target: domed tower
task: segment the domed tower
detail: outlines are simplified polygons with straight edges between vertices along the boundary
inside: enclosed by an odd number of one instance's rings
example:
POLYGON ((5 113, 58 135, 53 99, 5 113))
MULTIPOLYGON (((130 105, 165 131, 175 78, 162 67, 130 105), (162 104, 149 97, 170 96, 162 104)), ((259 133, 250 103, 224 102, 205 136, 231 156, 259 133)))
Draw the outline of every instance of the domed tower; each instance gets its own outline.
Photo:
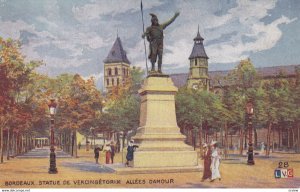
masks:
POLYGON ((126 53, 123 48, 122 43, 119 37, 117 37, 108 55, 104 61, 104 86, 107 92, 111 91, 113 87, 118 86, 123 86, 126 81, 129 77, 130 73, 130 63, 127 57, 126 53))
POLYGON ((190 70, 187 84, 188 88, 192 88, 196 89, 207 90, 209 89, 208 65, 208 59, 209 59, 206 53, 204 48, 203 41, 204 40, 201 36, 199 32, 199 26, 197 35, 194 39, 194 46, 191 55, 189 56, 190 64, 190 70))

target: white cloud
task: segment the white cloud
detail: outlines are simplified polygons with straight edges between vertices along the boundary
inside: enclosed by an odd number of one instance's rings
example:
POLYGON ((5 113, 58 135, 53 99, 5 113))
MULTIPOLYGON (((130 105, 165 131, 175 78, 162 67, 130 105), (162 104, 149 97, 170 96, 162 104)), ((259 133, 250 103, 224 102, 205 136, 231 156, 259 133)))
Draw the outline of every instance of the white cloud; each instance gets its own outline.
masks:
POLYGON ((82 65, 86 65, 89 64, 90 60, 91 59, 81 59, 74 57, 69 59, 63 58, 59 58, 55 57, 45 56, 44 59, 45 63, 50 66, 55 68, 64 69, 68 68, 69 67, 78 67, 82 65))
POLYGON ((250 52, 256 52, 270 49, 275 46, 282 36, 282 32, 279 27, 282 24, 288 24, 298 19, 296 18, 291 19, 284 16, 275 20, 269 24, 265 24, 261 19, 268 16, 268 11, 275 8, 277 1, 252 1, 238 0, 236 6, 232 8, 225 14, 221 16, 216 16, 214 13, 219 10, 218 4, 214 1, 210 2, 210 6, 205 4, 200 6, 198 1, 187 3, 185 1, 179 2, 178 7, 180 7, 181 14, 178 19, 180 23, 175 26, 176 30, 166 32, 166 39, 170 42, 164 44, 173 52, 165 55, 165 62, 172 63, 176 63, 182 67, 185 67, 189 57, 185 57, 186 55, 190 54, 193 44, 192 39, 195 37, 198 23, 200 26, 200 33, 205 39, 204 44, 211 40, 215 40, 216 43, 205 46, 206 51, 210 59, 209 63, 228 63, 237 62, 242 59, 249 56, 250 52), (251 37, 251 42, 243 42, 242 36, 251 37), (234 34, 226 39, 218 39, 227 34, 234 34), (208 11, 201 6, 209 6, 208 11), (184 62, 183 56, 187 60, 184 62))
MULTIPOLYGON (((84 5, 85 6, 77 6, 72 8, 72 11, 76 19, 81 22, 85 22, 86 20, 99 19, 101 16, 106 15, 111 15, 113 16, 117 14, 124 13, 139 11, 140 9, 140 1, 132 0, 127 0, 125 1, 118 2, 114 1, 97 1, 93 3, 84 5)), ((145 9, 147 9, 158 6, 163 4, 164 3, 159 0, 151 0, 153 1, 148 1, 143 3, 144 10, 145 9)))
MULTIPOLYGON (((25 20, 11 16, 10 21, 0 21, 0 37, 19 39, 22 31, 27 31, 33 34, 26 45, 22 46, 22 52, 30 59, 44 60, 49 68, 57 71, 61 69, 66 72, 72 67, 77 67, 88 64, 98 68, 99 63, 94 62, 97 60, 101 62, 108 53, 115 39, 117 27, 127 54, 133 66, 145 67, 144 43, 140 36, 142 30, 140 20, 140 1, 136 0, 102 1, 96 0, 84 5, 77 5, 67 11, 66 6, 58 7, 64 3, 55 1, 47 1, 41 7, 43 14, 27 16, 25 20), (59 58, 54 55, 43 52, 46 56, 41 57, 36 50, 41 46, 49 48, 49 53, 54 46, 62 51, 61 57, 65 54, 64 58, 59 58), (64 13, 73 15, 76 21, 65 22, 64 13), (124 20, 114 17, 118 14, 124 14, 124 20), (127 21, 135 16, 136 20, 127 21), (94 54, 101 47, 101 52, 94 54)), ((163 65, 175 68, 189 67, 188 57, 193 47, 193 39, 196 35, 198 23, 201 36, 205 39, 204 44, 211 63, 229 63, 236 62, 252 53, 270 49, 277 45, 283 34, 279 27, 293 22, 299 18, 289 18, 283 15, 275 19, 271 17, 269 11, 276 8, 277 1, 264 0, 254 1, 239 0, 235 1, 231 0, 228 6, 228 1, 212 0, 202 1, 174 0, 170 7, 167 1, 156 0, 152 1, 144 1, 144 19, 147 26, 150 22, 149 12, 154 10, 161 22, 170 18, 175 11, 179 10, 181 14, 165 31, 163 65), (269 19, 263 19, 268 15, 269 19), (211 43, 206 45, 207 41, 211 43)), ((101 80, 100 75, 96 72, 95 77, 101 80)), ((146 44, 148 53, 148 41, 146 44)), ((149 66, 151 65, 148 59, 149 66)))

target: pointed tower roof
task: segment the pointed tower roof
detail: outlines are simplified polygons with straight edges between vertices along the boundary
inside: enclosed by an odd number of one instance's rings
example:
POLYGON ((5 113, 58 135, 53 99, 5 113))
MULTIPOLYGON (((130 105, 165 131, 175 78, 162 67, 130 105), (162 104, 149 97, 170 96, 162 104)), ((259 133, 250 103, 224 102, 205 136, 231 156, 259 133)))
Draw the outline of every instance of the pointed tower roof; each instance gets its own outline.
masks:
POLYGON ((126 53, 123 48, 122 43, 119 37, 117 35, 117 38, 114 43, 108 55, 104 61, 104 63, 111 63, 122 62, 130 64, 130 63, 126 55, 126 53))
POLYGON ((198 58, 204 58, 208 59, 208 57, 206 53, 204 48, 203 41, 204 40, 201 36, 199 30, 199 25, 198 27, 198 31, 197 35, 194 39, 194 46, 191 54, 189 58, 189 59, 198 58))

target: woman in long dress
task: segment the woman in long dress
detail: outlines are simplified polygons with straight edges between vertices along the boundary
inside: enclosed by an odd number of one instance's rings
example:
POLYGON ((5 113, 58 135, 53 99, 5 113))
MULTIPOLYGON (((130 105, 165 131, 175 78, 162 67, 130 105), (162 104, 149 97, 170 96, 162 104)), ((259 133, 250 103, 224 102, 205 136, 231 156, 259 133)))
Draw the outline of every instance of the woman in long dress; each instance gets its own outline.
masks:
POLYGON ((203 153, 204 167, 202 179, 201 181, 203 182, 205 180, 211 178, 211 176, 212 174, 210 169, 211 165, 211 147, 206 144, 203 145, 204 151, 203 153))
POLYGON ((219 151, 217 146, 217 142, 215 141, 211 143, 212 147, 212 151, 211 158, 212 158, 211 167, 212 174, 211 178, 211 182, 212 182, 216 179, 222 180, 221 179, 221 177, 219 169, 220 164, 220 160, 219 151))
POLYGON ((110 164, 111 152, 111 148, 109 143, 105 145, 104 150, 106 158, 105 157, 106 161, 105 160, 106 164, 110 164))

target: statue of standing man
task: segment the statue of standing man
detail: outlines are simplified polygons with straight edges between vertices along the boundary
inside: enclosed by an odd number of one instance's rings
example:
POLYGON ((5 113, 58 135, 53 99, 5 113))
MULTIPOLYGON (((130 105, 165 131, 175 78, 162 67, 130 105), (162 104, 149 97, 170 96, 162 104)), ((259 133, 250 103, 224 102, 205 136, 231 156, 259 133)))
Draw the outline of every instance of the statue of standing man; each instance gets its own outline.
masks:
POLYGON ((158 19, 156 15, 151 13, 151 21, 152 25, 147 28, 145 33, 142 36, 142 38, 146 38, 144 37, 146 36, 149 43, 149 47, 150 51, 148 58, 150 59, 152 67, 151 68, 151 73, 155 72, 155 64, 158 56, 158 70, 157 72, 161 74, 162 73, 161 68, 162 64, 163 44, 163 30, 169 25, 178 17, 180 13, 176 12, 174 16, 168 21, 162 24, 159 24, 158 19))

